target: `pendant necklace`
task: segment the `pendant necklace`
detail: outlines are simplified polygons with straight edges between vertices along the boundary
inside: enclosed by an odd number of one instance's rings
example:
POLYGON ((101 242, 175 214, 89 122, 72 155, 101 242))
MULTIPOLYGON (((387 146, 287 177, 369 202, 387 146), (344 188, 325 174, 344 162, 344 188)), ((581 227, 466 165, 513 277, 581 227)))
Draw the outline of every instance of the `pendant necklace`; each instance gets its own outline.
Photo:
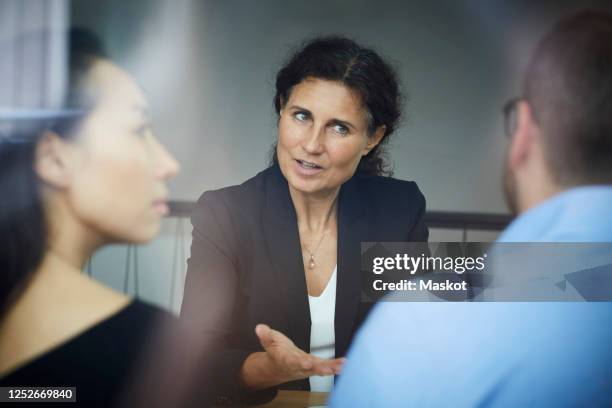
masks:
POLYGON ((314 256, 318 250, 327 232, 327 229, 322 235, 314 251, 310 251, 307 247, 306 250, 310 255, 308 266, 310 269, 314 269, 316 266, 314 256))

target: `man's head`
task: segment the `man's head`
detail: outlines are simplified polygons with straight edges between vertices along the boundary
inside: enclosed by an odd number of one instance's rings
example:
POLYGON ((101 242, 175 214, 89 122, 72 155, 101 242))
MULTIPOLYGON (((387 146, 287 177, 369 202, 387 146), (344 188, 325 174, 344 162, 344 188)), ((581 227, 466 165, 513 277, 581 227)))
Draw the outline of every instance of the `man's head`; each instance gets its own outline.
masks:
POLYGON ((588 11, 575 14, 559 22, 540 41, 531 59, 526 73, 523 96, 506 109, 511 118, 511 143, 507 157, 504 185, 508 202, 513 212, 522 212, 563 190, 574 186, 592 184, 612 184, 612 15, 601 12, 588 11))

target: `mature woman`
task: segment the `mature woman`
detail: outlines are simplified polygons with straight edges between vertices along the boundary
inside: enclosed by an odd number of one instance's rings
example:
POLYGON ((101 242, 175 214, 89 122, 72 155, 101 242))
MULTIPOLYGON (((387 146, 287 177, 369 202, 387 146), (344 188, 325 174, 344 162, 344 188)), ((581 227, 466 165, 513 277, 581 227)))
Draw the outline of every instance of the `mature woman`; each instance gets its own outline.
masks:
POLYGON ((304 45, 277 74, 274 104, 278 117, 278 139, 272 166, 241 185, 203 193, 192 216, 194 230, 182 311, 182 316, 200 329, 202 335, 217 342, 222 349, 218 373, 230 398, 249 397, 254 390, 269 391, 281 383, 281 388, 322 391, 329 390, 351 340, 371 305, 360 300, 360 241, 426 241, 429 233, 423 222, 425 201, 416 184, 387 177, 388 167, 383 155, 383 148, 396 128, 401 110, 398 84, 392 69, 373 51, 344 38, 319 38, 304 45))
POLYGON ((107 288, 81 273, 83 265, 96 249, 108 243, 141 243, 151 240, 159 230, 161 217, 167 213, 165 182, 178 172, 177 162, 154 137, 147 114, 147 102, 143 93, 127 73, 102 56, 94 38, 83 32, 75 32, 72 37, 68 101, 64 109, 29 112, 26 116, 23 111, 2 117, 0 143, 0 386, 76 386, 76 399, 83 406, 108 406, 116 402, 121 390, 137 375, 135 369, 161 321, 171 320, 167 313, 107 288))

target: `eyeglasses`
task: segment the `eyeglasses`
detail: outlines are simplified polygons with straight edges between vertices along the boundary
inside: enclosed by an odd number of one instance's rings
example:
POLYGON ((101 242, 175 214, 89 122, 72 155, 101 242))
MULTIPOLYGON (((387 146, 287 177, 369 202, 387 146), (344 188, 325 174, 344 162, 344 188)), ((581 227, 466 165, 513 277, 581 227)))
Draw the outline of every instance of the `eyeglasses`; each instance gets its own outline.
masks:
POLYGON ((517 106, 519 101, 525 100, 525 97, 521 97, 523 96, 513 98, 506 102, 503 107, 504 123, 504 128, 505 134, 508 138, 512 138, 512 136, 515 132, 517 128, 518 122, 517 106))

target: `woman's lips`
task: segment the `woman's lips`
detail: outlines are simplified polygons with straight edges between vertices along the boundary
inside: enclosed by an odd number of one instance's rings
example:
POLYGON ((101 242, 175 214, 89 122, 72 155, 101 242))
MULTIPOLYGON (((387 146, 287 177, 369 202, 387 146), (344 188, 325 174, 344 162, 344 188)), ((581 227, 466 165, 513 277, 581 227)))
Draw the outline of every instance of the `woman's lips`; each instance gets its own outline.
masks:
POLYGON ((159 201, 156 201, 152 204, 156 212, 162 216, 165 216, 169 214, 169 207, 167 201, 163 200, 159 201))
POLYGON ((320 172, 324 169, 315 163, 301 160, 295 159, 296 167, 298 174, 305 176, 311 176, 320 172))

